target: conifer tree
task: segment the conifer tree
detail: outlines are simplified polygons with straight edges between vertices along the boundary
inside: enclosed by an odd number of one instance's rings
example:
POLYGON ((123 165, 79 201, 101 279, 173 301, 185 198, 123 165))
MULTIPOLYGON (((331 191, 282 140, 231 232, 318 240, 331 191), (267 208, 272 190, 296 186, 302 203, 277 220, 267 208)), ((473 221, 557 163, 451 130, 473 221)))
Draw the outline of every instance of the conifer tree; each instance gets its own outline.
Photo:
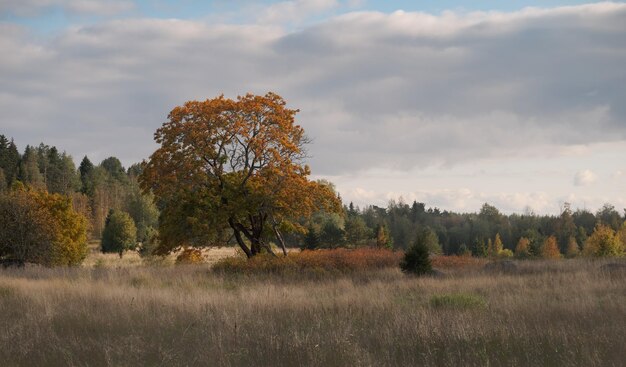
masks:
POLYGON ((81 192, 85 194, 90 197, 93 197, 95 186, 93 175, 94 167, 93 163, 89 160, 86 155, 81 162, 79 166, 80 179, 81 183, 81 192))
POLYGON ((306 235, 304 240, 304 244, 303 249, 311 250, 315 249, 319 246, 319 242, 320 242, 319 236, 315 228, 312 224, 309 224, 306 235))
POLYGON ((432 273, 432 266, 429 254, 429 249, 422 235, 418 235, 414 243, 407 251, 400 265, 402 272, 418 275, 424 275, 432 273))
POLYGON ((20 157, 20 155, 15 144, 13 140, 8 140, 4 135, 0 135, 0 167, 4 173, 6 186, 9 187, 16 178, 17 180, 20 157))

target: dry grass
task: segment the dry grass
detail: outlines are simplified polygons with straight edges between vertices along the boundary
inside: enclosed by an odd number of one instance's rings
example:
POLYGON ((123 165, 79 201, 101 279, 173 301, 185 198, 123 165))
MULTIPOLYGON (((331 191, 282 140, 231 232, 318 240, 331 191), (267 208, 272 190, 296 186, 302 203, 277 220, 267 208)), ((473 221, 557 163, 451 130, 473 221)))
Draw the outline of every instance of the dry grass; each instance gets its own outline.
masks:
POLYGON ((416 278, 404 276, 397 269, 354 274, 322 279, 304 276, 289 278, 267 276, 262 279, 240 276, 215 275, 207 266, 189 266, 56 269, 33 268, 0 270, 0 364, 4 366, 64 365, 71 366, 203 365, 208 366, 461 366, 622 366, 626 357, 626 284, 623 274, 608 274, 597 270, 604 262, 570 260, 553 262, 521 262, 519 274, 494 275, 470 268, 442 278, 416 278))
MULTIPOLYGON (((180 251, 171 254, 165 257, 153 257, 143 258, 135 251, 126 251, 121 259, 118 254, 112 253, 101 253, 100 249, 100 245, 98 241, 94 241, 89 244, 89 254, 82 264, 83 267, 91 268, 95 267, 100 268, 121 268, 134 267, 146 265, 173 265, 180 251)), ((208 265, 212 265, 223 258, 235 256, 238 252, 237 248, 233 247, 222 247, 220 248, 214 248, 206 249, 202 251, 208 265)))

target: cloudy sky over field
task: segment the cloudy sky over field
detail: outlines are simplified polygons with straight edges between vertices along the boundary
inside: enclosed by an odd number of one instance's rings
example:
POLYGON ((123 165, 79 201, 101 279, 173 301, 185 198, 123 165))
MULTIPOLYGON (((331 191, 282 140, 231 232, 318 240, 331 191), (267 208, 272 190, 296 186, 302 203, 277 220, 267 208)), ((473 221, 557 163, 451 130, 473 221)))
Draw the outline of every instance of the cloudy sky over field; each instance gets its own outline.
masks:
POLYGON ((309 162, 316 177, 333 180, 346 203, 385 205, 390 198, 416 200, 445 209, 474 212, 486 201, 506 212, 523 211, 527 206, 539 213, 557 213, 564 202, 594 210, 609 201, 621 211, 626 205, 626 2, 585 3, 578 1, 382 1, 336 0, 252 1, 0 0, 0 133, 14 137, 20 148, 42 141, 68 151, 78 163, 84 154, 97 162, 113 154, 127 165, 147 157, 155 148, 151 135, 165 120, 170 109, 188 100, 273 91, 284 97, 290 107, 302 110, 297 119, 312 139, 309 162))

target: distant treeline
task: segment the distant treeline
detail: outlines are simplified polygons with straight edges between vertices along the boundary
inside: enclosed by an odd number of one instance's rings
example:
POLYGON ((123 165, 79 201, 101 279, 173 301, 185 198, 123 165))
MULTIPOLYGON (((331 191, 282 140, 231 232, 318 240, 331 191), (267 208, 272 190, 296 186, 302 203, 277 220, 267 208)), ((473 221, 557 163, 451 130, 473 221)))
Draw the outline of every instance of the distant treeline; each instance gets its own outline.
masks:
POLYGON ((471 253, 476 256, 488 256, 490 244, 498 237, 504 249, 508 249, 514 252, 521 238, 527 239, 530 250, 537 253, 545 240, 552 236, 556 239, 560 252, 565 255, 569 245, 575 240, 580 249, 599 224, 609 227, 616 232, 623 228, 626 215, 622 216, 612 205, 606 204, 595 213, 582 209, 572 210, 567 202, 560 215, 539 215, 532 213, 504 215, 496 207, 485 203, 478 213, 458 213, 432 208, 427 208, 424 203, 414 202, 410 204, 391 200, 387 207, 370 206, 360 209, 351 203, 344 207, 345 216, 320 213, 313 218, 308 234, 304 238, 305 247, 331 247, 337 244, 370 244, 405 249, 415 241, 416 236, 432 237, 428 244, 434 252, 440 251, 446 255, 471 253))
MULTIPOLYGON (((485 203, 478 213, 458 213, 431 208, 420 202, 407 203, 391 201, 387 207, 369 206, 360 209, 351 204, 345 205, 341 214, 316 213, 312 218, 303 219, 308 230, 303 234, 286 235, 285 241, 292 247, 317 248, 372 246, 407 249, 419 236, 428 243, 432 251, 447 254, 472 254, 476 256, 487 256, 492 242, 501 242, 503 248, 514 252, 521 239, 527 240, 529 249, 536 252, 549 237, 554 237, 561 253, 565 254, 574 241, 581 248, 599 223, 616 232, 623 228, 626 217, 626 208, 622 214, 608 203, 595 213, 582 209, 573 210, 566 203, 560 215, 539 215, 531 213, 505 215, 493 206, 485 203)), ((38 146, 27 146, 21 155, 12 140, 0 134, 0 193, 5 192, 17 181, 33 188, 70 196, 75 210, 88 218, 90 238, 101 239, 107 216, 111 209, 127 212, 136 224, 137 242, 143 242, 153 236, 158 226, 159 211, 153 197, 142 193, 137 180, 142 170, 140 163, 125 169, 118 158, 110 157, 95 165, 85 156, 77 168, 71 156, 43 143, 38 146)))

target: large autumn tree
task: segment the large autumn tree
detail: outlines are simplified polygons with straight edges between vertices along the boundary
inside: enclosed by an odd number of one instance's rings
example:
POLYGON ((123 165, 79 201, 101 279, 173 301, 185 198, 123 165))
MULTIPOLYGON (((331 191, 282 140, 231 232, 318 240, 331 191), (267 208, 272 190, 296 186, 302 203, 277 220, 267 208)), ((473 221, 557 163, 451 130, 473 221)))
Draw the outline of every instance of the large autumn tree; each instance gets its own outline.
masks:
POLYGON ((233 100, 222 96, 201 102, 191 101, 173 109, 169 115, 169 119, 155 134, 155 140, 161 146, 151 155, 139 179, 144 190, 153 192, 161 208, 159 244, 156 253, 164 254, 182 246, 199 247, 222 244, 233 237, 248 257, 252 257, 264 251, 272 252, 268 241, 273 238, 286 252, 282 238, 282 231, 304 230, 302 219, 319 210, 339 212, 342 205, 329 185, 309 180, 310 170, 303 162, 305 155, 304 146, 307 142, 303 129, 293 120, 298 110, 288 109, 284 100, 276 94, 270 93, 263 96, 248 94, 233 100))

